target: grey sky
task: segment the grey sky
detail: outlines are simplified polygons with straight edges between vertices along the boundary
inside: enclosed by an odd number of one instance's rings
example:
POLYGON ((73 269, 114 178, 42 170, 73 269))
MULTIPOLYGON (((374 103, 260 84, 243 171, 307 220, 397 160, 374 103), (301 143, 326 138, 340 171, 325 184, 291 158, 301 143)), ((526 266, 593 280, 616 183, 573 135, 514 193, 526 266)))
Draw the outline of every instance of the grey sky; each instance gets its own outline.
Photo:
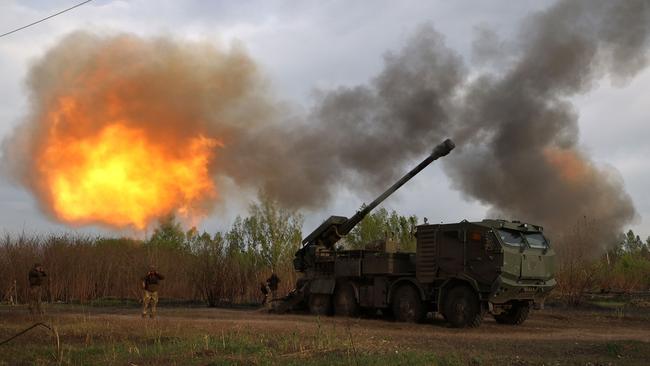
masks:
MULTIPOLYGON (((110 33, 129 32, 145 35, 168 35, 182 39, 207 40, 216 44, 241 43, 262 68, 275 94, 295 108, 308 109, 315 90, 367 82, 382 68, 384 52, 398 49, 418 25, 427 22, 446 37, 447 44, 470 62, 472 44, 478 28, 489 28, 506 40, 513 36, 517 27, 531 11, 546 8, 550 1, 494 1, 486 2, 464 1, 328 1, 251 1, 241 2, 148 0, 120 1, 99 0, 32 27, 0 39, 0 79, 4 82, 0 94, 0 136, 5 137, 27 112, 27 98, 24 80, 30 64, 69 32, 79 29, 110 33)), ((649 123, 644 100, 650 91, 650 71, 646 70, 628 84, 617 86, 604 79, 597 89, 574 100, 580 114, 581 144, 597 163, 617 169, 640 215, 633 228, 644 236, 650 235, 650 196, 646 192, 650 169, 649 123)), ((483 218, 487 208, 451 189, 449 180, 435 164, 387 201, 385 206, 403 213, 428 217, 431 222, 483 218)), ((25 230, 49 231, 64 228, 42 216, 30 194, 2 178, 0 182, 0 228, 10 232, 25 230)), ((16 1, 0 0, 0 34, 73 5, 75 1, 16 1)), ((328 214, 350 215, 363 202, 374 197, 342 190, 330 206, 314 212, 305 212, 307 231, 328 214)), ((244 213, 248 200, 254 200, 254 192, 237 199, 228 199, 227 192, 236 188, 222 183, 223 204, 201 227, 210 231, 227 226, 235 215, 244 213)))

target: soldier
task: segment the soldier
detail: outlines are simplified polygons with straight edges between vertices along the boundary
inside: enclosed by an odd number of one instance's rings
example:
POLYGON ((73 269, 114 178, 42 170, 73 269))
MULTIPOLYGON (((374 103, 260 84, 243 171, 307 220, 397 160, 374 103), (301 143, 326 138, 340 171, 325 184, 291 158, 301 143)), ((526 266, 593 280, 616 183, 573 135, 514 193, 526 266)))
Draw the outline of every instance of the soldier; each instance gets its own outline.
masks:
POLYGON ((268 295, 270 291, 270 290, 267 284, 263 282, 260 282, 260 290, 262 293, 264 297, 263 298, 262 305, 264 305, 267 303, 268 299, 268 295))
POLYGON ((37 314, 42 316, 44 313, 42 308, 41 301, 42 291, 41 286, 43 283, 43 278, 47 276, 40 263, 36 263, 33 267, 29 272, 28 276, 29 284, 28 296, 29 306, 30 313, 33 315, 37 314))
POLYGON ((6 290, 4 296, 3 301, 7 301, 9 305, 16 305, 17 297, 17 280, 12 280, 11 283, 10 287, 6 290))
POLYGON ((142 287, 144 291, 142 317, 146 317, 149 304, 151 304, 151 306, 149 314, 151 318, 155 317, 157 304, 158 300, 158 282, 165 277, 157 272, 154 266, 150 266, 149 272, 147 274, 142 280, 142 287))
POLYGON ((270 290, 272 295, 272 299, 275 300, 277 295, 278 284, 281 282, 278 276, 277 276, 273 271, 271 275, 267 280, 267 284, 270 290))

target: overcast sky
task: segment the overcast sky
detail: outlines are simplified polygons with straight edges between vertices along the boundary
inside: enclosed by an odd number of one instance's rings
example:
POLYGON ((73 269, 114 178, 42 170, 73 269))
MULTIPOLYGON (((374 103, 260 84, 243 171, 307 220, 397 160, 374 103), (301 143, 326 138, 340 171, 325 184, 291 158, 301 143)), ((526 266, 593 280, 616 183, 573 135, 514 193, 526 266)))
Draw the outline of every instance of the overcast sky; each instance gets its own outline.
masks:
MULTIPOLYGON (((97 0, 55 18, 0 39, 0 137, 4 138, 28 112, 25 79, 30 65, 71 31, 80 29, 106 33, 129 32, 147 36, 166 35, 182 39, 209 41, 220 46, 240 42, 260 66, 276 96, 297 108, 309 110, 315 91, 365 83, 381 70, 384 52, 399 49, 419 25, 428 23, 445 36, 447 44, 471 63, 471 48, 478 29, 490 28, 506 39, 514 36, 518 26, 530 12, 548 7, 551 1, 233 1, 201 1, 143 0, 123 1, 97 0)), ((645 70, 627 85, 613 85, 606 79, 593 91, 574 99, 580 117, 581 145, 598 164, 615 168, 620 174, 639 214, 632 228, 644 237, 650 236, 650 196, 647 183, 650 176, 650 123, 647 112, 650 92, 650 70, 645 70)), ((449 179, 435 163, 387 201, 384 206, 402 213, 428 217, 431 222, 484 219, 487 208, 451 189, 449 179)), ((7 232, 32 231, 47 232, 71 229, 52 221, 42 214, 32 196, 3 176, 0 180, 0 228, 7 232)), ((75 0, 21 1, 0 0, 0 34, 24 25, 76 4, 75 0)), ((329 206, 316 211, 305 211, 305 231, 310 230, 329 214, 351 215, 363 202, 368 202, 375 197, 343 190, 329 206)), ((254 191, 246 198, 227 198, 228 187, 221 187, 226 194, 221 206, 199 226, 211 232, 230 225, 235 215, 244 213, 249 202, 255 199, 254 191)), ((83 231, 97 228, 76 228, 83 231)))

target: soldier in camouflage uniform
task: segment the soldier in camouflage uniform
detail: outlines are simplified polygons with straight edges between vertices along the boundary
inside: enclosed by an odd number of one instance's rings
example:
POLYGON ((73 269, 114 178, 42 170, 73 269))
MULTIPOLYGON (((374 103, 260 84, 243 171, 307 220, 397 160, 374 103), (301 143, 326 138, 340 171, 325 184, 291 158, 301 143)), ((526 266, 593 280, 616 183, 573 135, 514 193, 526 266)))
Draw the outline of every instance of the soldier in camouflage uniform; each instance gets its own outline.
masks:
POLYGON ((157 272, 154 266, 150 266, 149 272, 147 274, 142 280, 142 287, 144 291, 143 302, 143 306, 142 317, 146 317, 149 305, 151 305, 149 315, 151 318, 155 317, 157 304, 158 300, 158 285, 159 281, 164 279, 164 276, 157 272))
POLYGON ((272 295, 272 299, 275 300, 277 299, 277 292, 279 283, 281 282, 279 278, 275 273, 276 272, 272 272, 271 276, 267 279, 267 285, 270 290, 272 295))
POLYGON ((44 314, 41 303, 42 291, 43 278, 47 276, 40 263, 39 265, 37 262, 29 272, 28 277, 29 282, 28 297, 29 309, 31 314, 34 315, 38 314, 42 316, 44 314))
POLYGON ((263 296, 263 298, 262 305, 266 305, 268 301, 268 297, 270 290, 267 283, 261 282, 260 285, 260 291, 262 292, 263 296))

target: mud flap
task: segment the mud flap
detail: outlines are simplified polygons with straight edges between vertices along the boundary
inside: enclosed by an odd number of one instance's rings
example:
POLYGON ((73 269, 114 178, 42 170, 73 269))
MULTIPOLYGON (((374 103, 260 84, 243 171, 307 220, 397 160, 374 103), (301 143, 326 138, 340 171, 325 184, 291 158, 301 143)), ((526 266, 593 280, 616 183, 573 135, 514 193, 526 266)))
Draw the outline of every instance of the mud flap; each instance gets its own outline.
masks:
POLYGON ((334 279, 316 279, 303 284, 299 289, 294 290, 285 297, 280 299, 272 300, 271 299, 269 312, 281 314, 300 308, 298 305, 305 302, 309 293, 319 294, 324 294, 329 295, 333 294, 336 283, 334 279))
POLYGON ((283 298, 269 301, 270 307, 267 311, 271 313, 282 314, 290 311, 295 309, 298 305, 304 301, 305 297, 304 291, 299 291, 294 290, 290 294, 283 298))

